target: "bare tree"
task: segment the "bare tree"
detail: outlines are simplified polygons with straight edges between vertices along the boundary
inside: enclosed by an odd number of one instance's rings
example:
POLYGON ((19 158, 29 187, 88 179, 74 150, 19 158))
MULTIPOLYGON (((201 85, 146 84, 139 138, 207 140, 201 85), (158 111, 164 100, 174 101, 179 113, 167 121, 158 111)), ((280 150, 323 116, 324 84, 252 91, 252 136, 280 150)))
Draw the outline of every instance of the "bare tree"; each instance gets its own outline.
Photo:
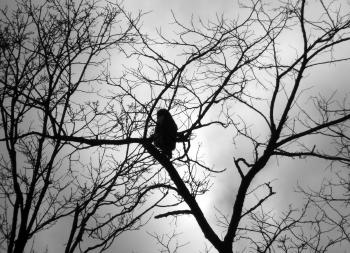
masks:
MULTIPOLYGON (((125 176, 136 176, 130 185, 139 187, 140 201, 148 191, 157 189, 163 202, 156 205, 168 209, 155 218, 163 218, 169 216, 192 215, 206 238, 218 251, 227 253, 237 251, 241 242, 249 241, 247 248, 261 252, 271 252, 281 249, 287 252, 291 250, 307 251, 311 249, 321 251, 306 235, 307 230, 299 230, 301 224, 310 224, 317 227, 322 220, 308 220, 309 204, 298 213, 291 209, 277 219, 263 209, 263 205, 275 192, 270 181, 256 186, 253 181, 259 173, 265 170, 269 161, 293 158, 306 159, 312 157, 334 162, 348 162, 349 158, 345 153, 341 153, 333 143, 335 139, 341 141, 340 136, 333 134, 335 130, 348 122, 350 118, 347 102, 335 104, 332 99, 308 94, 307 76, 323 66, 349 60, 349 55, 339 55, 336 48, 349 44, 350 17, 339 1, 308 3, 304 1, 286 1, 274 6, 264 5, 262 1, 252 1, 241 9, 246 18, 234 20, 219 16, 216 21, 192 22, 188 27, 174 17, 176 37, 168 37, 160 32, 158 38, 154 39, 142 32, 138 23, 123 12, 137 35, 130 36, 136 40, 123 49, 133 67, 128 68, 120 78, 116 77, 108 71, 92 80, 94 85, 104 85, 97 93, 86 86, 74 89, 75 93, 92 91, 88 97, 91 102, 87 104, 77 98, 67 102, 66 111, 56 110, 62 121, 50 110, 53 94, 48 91, 46 103, 37 98, 33 104, 42 109, 42 120, 51 126, 43 131, 35 131, 32 125, 26 133, 16 132, 16 136, 5 136, 6 143, 33 138, 44 142, 73 145, 69 161, 75 162, 75 154, 97 150, 115 162, 113 153, 117 150, 126 154, 118 165, 126 169, 125 176), (236 196, 229 215, 223 215, 219 222, 223 228, 223 235, 219 235, 198 204, 197 196, 206 192, 210 187, 210 176, 223 171, 216 171, 202 159, 195 144, 197 132, 213 126, 219 126, 235 132, 237 146, 250 146, 251 150, 240 157, 236 156, 234 162, 238 181, 236 196), (153 145, 151 137, 155 122, 155 113, 158 108, 168 108, 179 126, 177 150, 171 161, 153 145), (292 31, 296 41, 292 56, 288 57, 284 54, 285 48, 281 47, 284 36, 292 31), (315 142, 321 137, 331 148, 324 149, 315 142), (253 205, 248 204, 247 199, 255 193, 259 197, 253 205), (188 208, 184 209, 175 208, 179 203, 185 203, 188 208), (308 101, 313 101, 312 106, 303 106, 308 101), (236 108, 247 108, 243 113, 236 108)), ((101 186, 111 178, 107 176, 102 181, 99 177, 110 165, 100 158, 96 171, 92 161, 88 175, 95 180, 92 188, 99 189, 96 194, 112 185, 101 186)), ((73 218, 81 223, 76 230, 72 229, 72 238, 81 239, 76 232, 80 227, 91 225, 91 220, 73 218)), ((74 217, 79 217, 78 212, 87 209, 80 202, 71 208, 74 217)), ((18 194, 7 191, 8 201, 15 207, 22 203, 13 201, 18 194)), ((101 234, 104 230, 98 225, 92 230, 96 238, 109 238, 101 234)), ((339 238, 335 241, 324 242, 323 249, 338 245, 343 239, 339 238)), ((324 230, 310 235, 317 243, 324 230)), ((83 190, 92 187, 78 181, 75 185, 83 190)), ((44 64, 55 64, 44 57, 44 64)), ((111 220, 107 218, 102 224, 108 226, 111 220)), ((56 76, 48 71, 49 80, 56 76)), ((63 77, 71 78, 73 70, 63 77)), ((11 243, 11 237, 6 234, 6 239, 11 243)), ((117 184, 116 190, 125 187, 117 184)), ((7 49, 6 39, 2 46, 7 49)), ((69 182, 67 189, 75 184, 69 182)), ((9 173, 17 170, 6 169, 9 173)), ((106 213, 105 217, 115 217, 106 213)), ((67 203, 76 203, 70 199, 67 203)), ((56 99, 58 105, 62 100, 56 99)))
MULTIPOLYGON (((89 252, 97 250, 101 252, 108 248, 119 234, 125 231, 137 228, 143 223, 140 218, 159 202, 165 193, 160 195, 145 204, 145 199, 154 186, 154 175, 148 172, 148 164, 143 163, 145 152, 137 146, 127 145, 122 149, 105 150, 97 147, 90 153, 53 136, 86 135, 86 129, 92 127, 91 123, 99 117, 96 95, 101 72, 108 66, 110 51, 121 52, 126 44, 132 44, 137 35, 133 27, 139 20, 141 15, 127 19, 121 6, 104 2, 89 1, 57 0, 46 1, 40 3, 25 0, 17 2, 16 7, 1 10, 0 29, 0 108, 1 112, 0 145, 1 152, 0 163, 0 243, 1 251, 14 252, 28 252, 36 235, 60 222, 71 225, 66 232, 66 240, 60 250, 67 252, 89 252)), ((101 130, 101 126, 106 122, 101 122, 93 127, 101 130)))
MULTIPOLYGON (((286 252, 290 250, 307 251, 324 251, 338 245, 345 239, 344 234, 332 239, 323 240, 331 230, 321 224, 324 220, 311 215, 312 211, 308 205, 298 213, 292 208, 278 220, 260 207, 275 193, 269 183, 256 187, 251 183, 271 159, 314 157, 334 162, 348 162, 349 158, 344 149, 339 150, 333 142, 341 139, 342 134, 334 134, 335 129, 345 129, 341 126, 348 122, 349 118, 347 103, 337 103, 331 98, 317 97, 306 94, 308 87, 305 76, 325 65, 348 60, 350 56, 336 54, 336 48, 349 41, 350 22, 348 13, 342 9, 337 1, 327 3, 320 1, 317 6, 308 6, 305 1, 292 1, 270 8, 257 1, 246 7, 250 10, 245 20, 238 22, 219 17, 216 23, 211 22, 187 27, 175 19, 177 38, 168 39, 160 33, 161 41, 153 40, 140 33, 143 45, 134 47, 134 53, 139 61, 138 68, 130 71, 124 78, 117 80, 111 79, 107 81, 119 90, 113 98, 121 102, 128 97, 133 106, 125 114, 135 113, 140 119, 141 124, 138 138, 128 140, 140 143, 165 168, 172 182, 172 187, 188 206, 188 210, 173 210, 158 216, 158 218, 184 214, 192 214, 206 237, 219 252, 232 252, 242 240, 247 239, 255 250, 265 252, 280 249, 286 252), (234 161, 238 174, 241 179, 230 216, 223 218, 226 224, 223 238, 219 237, 204 215, 195 198, 202 191, 197 191, 199 186, 206 186, 203 182, 199 183, 194 175, 201 169, 207 172, 212 172, 209 167, 200 162, 195 152, 191 152, 191 143, 190 136, 204 127, 209 127, 214 124, 234 128, 237 134, 236 141, 251 143, 252 149, 246 157, 236 157, 234 161), (173 113, 182 123, 180 135, 189 141, 179 151, 178 157, 170 161, 156 150, 147 138, 148 131, 154 109, 161 107, 171 108, 173 113), (301 43, 296 45, 294 55, 285 60, 280 43, 285 33, 293 30, 294 38, 301 43), (263 186, 266 190, 266 194, 261 196, 253 206, 247 206, 246 200, 251 195, 261 192, 263 186), (174 59, 167 58, 159 48, 166 50, 178 50, 182 52, 174 59), (235 111, 235 104, 247 106, 250 118, 235 111), (315 145, 317 138, 321 138, 328 144, 326 149, 315 145), (216 110, 220 112, 215 120, 208 119, 207 114, 216 110), (138 96, 135 91, 143 89, 148 91, 148 98, 138 96), (314 103, 308 108, 302 105, 311 99, 314 103), (311 16, 309 7, 318 11, 316 18, 314 10, 311 16)), ((124 144, 121 139, 115 144, 124 144)), ((84 140, 88 145, 90 140, 84 140)))
MULTIPOLYGON (((337 48, 349 43, 350 18, 339 1, 327 3, 321 1, 316 4, 309 4, 304 1, 290 1, 274 6, 265 5, 260 1, 253 1, 243 9, 247 14, 245 20, 227 20, 223 17, 218 17, 216 22, 193 22, 189 27, 174 18, 176 38, 168 38, 159 31, 159 39, 153 39, 145 35, 135 26, 141 37, 141 42, 135 45, 130 56, 138 60, 138 67, 130 70, 120 80, 106 76, 107 83, 115 89, 115 95, 108 97, 123 107, 122 114, 136 117, 133 126, 134 132, 131 138, 114 140, 113 144, 120 145, 131 142, 138 143, 164 167, 171 180, 169 187, 187 204, 188 209, 172 210, 157 216, 157 218, 190 214, 195 218, 204 235, 219 252, 232 252, 244 238, 249 238, 255 250, 265 252, 284 248, 286 252, 292 249, 303 251, 325 249, 338 245, 343 239, 330 240, 319 247, 314 245, 310 237, 316 241, 326 233, 320 230, 315 234, 306 235, 307 230, 302 230, 300 237, 295 234, 303 223, 317 228, 321 220, 307 220, 308 205, 298 213, 291 209, 277 221, 260 207, 275 193, 269 181, 257 187, 253 185, 253 180, 271 160, 295 158, 306 159, 311 157, 336 162, 349 162, 348 156, 342 155, 332 143, 340 136, 332 134, 332 129, 339 127, 350 119, 347 103, 335 103, 335 99, 310 95, 307 76, 327 65, 349 60, 349 55, 338 55, 337 48), (195 141, 194 133, 213 124, 235 130, 237 134, 235 141, 253 147, 247 156, 235 157, 234 161, 240 181, 230 215, 224 218, 226 225, 222 237, 217 234, 199 206, 195 197, 208 189, 206 180, 214 171, 199 159, 191 144, 195 141), (171 162, 152 145, 149 133, 152 126, 154 111, 158 108, 168 108, 181 125, 179 139, 183 146, 177 149, 177 155, 171 162), (292 56, 287 57, 281 44, 285 34, 291 31, 296 41, 292 56), (255 194, 260 196, 255 205, 248 206, 246 199, 255 194), (249 113, 242 114, 234 109, 243 105, 249 113), (296 236, 288 247, 286 239, 286 234, 296 236), (317 143, 319 137, 327 143, 327 150, 317 143), (168 57, 164 51, 179 52, 174 58, 168 57), (251 220, 255 221, 256 227, 248 227, 251 220), (130 102, 128 107, 122 106, 126 101, 130 102), (308 102, 308 107, 302 106, 308 102)), ((113 143, 108 139, 96 141, 78 137, 60 137, 70 141, 84 143, 90 146, 113 143)))
MULTIPOLYGON (((350 214, 349 210, 350 198, 350 188, 349 161, 342 159, 341 163, 331 163, 331 167, 332 175, 324 178, 323 182, 319 187, 314 188, 303 186, 298 187, 299 192, 307 199, 308 206, 312 209, 311 217, 308 217, 308 223, 313 231, 313 237, 309 236, 305 236, 305 233, 298 237, 298 240, 318 252, 325 252, 334 245, 338 243, 345 245, 344 248, 348 247, 350 243, 350 214)), ((344 123, 329 127, 328 136, 331 136, 334 140, 335 149, 338 153, 337 157, 349 157, 349 122, 342 122, 344 123)), ((333 110, 326 106, 322 106, 320 110, 324 113, 335 113, 343 116, 346 111, 342 110, 333 110)))

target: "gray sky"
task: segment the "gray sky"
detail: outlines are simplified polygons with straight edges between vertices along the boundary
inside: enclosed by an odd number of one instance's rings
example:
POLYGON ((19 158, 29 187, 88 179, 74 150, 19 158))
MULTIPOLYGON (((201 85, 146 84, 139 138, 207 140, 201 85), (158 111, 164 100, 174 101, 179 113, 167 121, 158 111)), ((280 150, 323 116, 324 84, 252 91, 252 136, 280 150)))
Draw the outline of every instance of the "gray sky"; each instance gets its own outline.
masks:
MULTIPOLYGON (((217 132, 211 127, 197 134, 198 139, 203 145, 202 153, 210 163, 215 165, 217 169, 227 168, 227 172, 217 177, 214 181, 212 190, 204 197, 199 198, 206 216, 210 219, 211 224, 215 224, 215 212, 214 207, 227 211, 231 210, 234 193, 238 186, 237 181, 238 174, 234 170, 233 155, 242 154, 250 151, 244 147, 233 147, 229 132, 217 132)), ((276 179, 273 184, 274 189, 278 193, 265 205, 276 212, 284 210, 291 204, 297 206, 301 199, 294 191, 297 183, 317 189, 325 175, 330 172, 326 171, 327 164, 319 160, 308 161, 287 159, 279 162, 271 161, 263 172, 255 179, 255 183, 270 181, 276 179)), ((163 31, 168 31, 171 20, 171 11, 173 11, 178 19, 186 23, 191 20, 192 15, 204 19, 215 19, 215 15, 223 13, 227 16, 237 16, 237 1, 223 0, 213 1, 207 0, 181 1, 147 0, 143 1, 127 0, 124 5, 130 10, 140 9, 146 11, 151 10, 153 11, 145 16, 143 30, 152 35, 155 27, 161 27, 163 31)), ((210 245, 203 236, 194 220, 189 217, 181 217, 174 223, 173 219, 151 220, 144 230, 132 234, 137 237, 138 245, 133 244, 134 238, 129 241, 127 234, 123 237, 122 249, 117 252, 156 252, 153 240, 143 231, 170 232, 174 229, 183 235, 178 238, 182 242, 190 242, 179 252, 198 252, 204 250, 205 244, 210 245)), ((348 69, 349 65, 339 64, 325 69, 320 67, 318 72, 310 73, 306 80, 310 85, 317 86, 310 95, 320 93, 327 95, 337 87, 340 95, 350 91, 347 87, 349 78, 348 69)), ((294 56, 294 49, 297 45, 292 32, 284 38, 284 56, 288 58, 294 56)), ((349 48, 344 48, 349 54, 349 48)))
MULTIPOLYGON (((231 132, 222 132, 218 134, 216 129, 209 128, 197 134, 199 142, 203 144, 202 154, 209 163, 215 165, 217 169, 227 168, 227 172, 217 177, 213 182, 213 188, 206 196, 200 198, 200 204, 213 225, 215 221, 214 207, 230 210, 237 184, 238 174, 234 170, 233 155, 243 154, 250 151, 246 147, 232 146, 231 132)), ((165 0, 125 0, 125 7, 134 13, 138 10, 151 11, 144 18, 143 31, 152 35, 155 28, 161 27, 163 31, 168 31, 171 20, 171 10, 175 13, 177 18, 185 23, 191 21, 191 16, 200 17, 204 20, 208 18, 214 19, 216 14, 224 13, 228 16, 237 16, 237 1, 225 0, 179 0, 175 1, 165 0)), ((255 181, 255 183, 269 181, 275 179, 273 185, 278 194, 273 197, 268 203, 269 207, 278 211, 287 208, 290 203, 297 204, 299 200, 293 190, 297 182, 317 188, 325 174, 319 172, 325 170, 326 164, 321 161, 314 161, 308 162, 289 159, 279 162, 271 161, 268 165, 267 169, 262 172, 255 181)), ((115 247, 110 248, 110 252, 128 252, 151 253, 158 252, 154 240, 145 232, 169 233, 175 229, 177 233, 182 233, 179 237, 180 243, 190 242, 179 252, 196 252, 203 251, 206 245, 210 246, 203 236, 193 218, 189 217, 181 217, 177 220, 171 219, 151 220, 144 228, 139 231, 123 234, 117 242, 115 247)), ((326 72, 321 68, 319 73, 312 73, 306 80, 313 85, 318 85, 314 93, 321 92, 326 95, 337 86, 341 94, 348 91, 347 87, 349 78, 348 65, 341 64, 328 68, 326 72)), ((64 224, 59 224, 56 228, 42 233, 36 240, 43 250, 46 245, 57 244, 58 240, 64 242, 65 236, 62 232, 65 228, 64 224)), ((291 38, 286 37, 286 43, 291 38)), ((293 52, 290 47, 288 52, 293 52)))

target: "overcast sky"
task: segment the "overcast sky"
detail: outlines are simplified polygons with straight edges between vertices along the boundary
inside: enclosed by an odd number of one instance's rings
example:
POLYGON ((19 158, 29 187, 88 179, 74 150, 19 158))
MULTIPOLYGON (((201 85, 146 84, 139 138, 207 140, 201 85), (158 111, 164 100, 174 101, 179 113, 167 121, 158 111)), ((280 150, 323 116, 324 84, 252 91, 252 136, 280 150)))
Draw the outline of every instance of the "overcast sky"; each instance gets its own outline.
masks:
MULTIPOLYGON (((210 162, 215 165, 217 169, 228 168, 227 172, 215 178, 212 190, 205 197, 201 198, 200 204, 203 208, 206 216, 210 218, 211 225, 215 223, 215 212, 214 207, 230 210, 234 199, 234 193, 237 188, 236 179, 237 174, 234 170, 233 154, 238 155, 245 152, 245 147, 234 149, 231 138, 227 138, 231 133, 219 134, 211 127, 200 133, 198 137, 203 145, 203 153, 210 162)), ((142 1, 132 0, 126 0, 125 5, 131 12, 140 9, 144 11, 153 11, 145 16, 143 30, 150 34, 154 34, 154 29, 160 27, 164 30, 171 29, 169 25, 171 21, 171 11, 173 11, 178 19, 185 23, 190 21, 192 16, 195 18, 199 17, 204 20, 208 18, 215 19, 215 15, 224 13, 226 17, 241 15, 238 11, 237 1, 225 0, 212 1, 208 0, 182 0, 178 1, 162 0, 146 0, 142 1)), ((319 160, 307 161, 289 160, 269 163, 267 167, 254 182, 264 182, 276 179, 273 184, 274 190, 278 193, 266 204, 270 208, 277 211, 285 210, 291 203, 297 206, 301 197, 294 192, 297 183, 317 189, 326 173, 327 164, 319 160)), ((144 231, 163 233, 170 232, 175 228, 177 232, 184 233, 179 238, 181 243, 190 242, 179 252, 197 252, 204 250, 205 244, 210 245, 205 239, 192 218, 188 217, 182 217, 177 220, 176 226, 173 219, 151 220, 146 229, 132 234, 137 237, 137 246, 133 242, 135 238, 124 235, 123 249, 117 252, 156 252, 154 242, 144 231)), ((325 69, 320 68, 318 73, 310 74, 307 81, 318 88, 312 92, 326 94, 338 87, 340 95, 349 91, 347 87, 349 78, 348 69, 350 65, 341 64, 325 69)), ((293 50, 290 46, 296 42, 290 33, 289 37, 285 37, 285 41, 289 46, 285 48, 285 57, 289 57, 293 50)))
MULTIPOLYGON (((227 16, 236 16, 238 12, 236 1, 228 0, 172 0, 125 0, 124 6, 133 13, 141 9, 145 12, 150 11, 144 18, 143 31, 150 34, 154 33, 155 29, 160 27, 164 30, 171 29, 169 25, 171 21, 171 11, 173 11, 178 19, 186 23, 190 21, 192 16, 197 17, 214 19, 216 14, 223 13, 227 16)), ((214 180, 212 191, 202 198, 200 204, 203 208, 206 216, 210 218, 210 221, 213 225, 215 216, 214 207, 230 209, 234 197, 234 192, 237 188, 235 178, 234 166, 232 158, 234 153, 245 152, 245 147, 234 149, 231 139, 226 137, 231 133, 217 135, 216 130, 212 128, 201 132, 197 137, 203 144, 203 153, 210 162, 215 165, 217 169, 227 168, 226 174, 220 175, 214 180)), ((277 194, 267 203, 271 209, 282 210, 292 203, 297 204, 298 196, 292 191, 297 183, 317 187, 320 183, 324 175, 318 171, 324 171, 326 166, 322 161, 315 161, 309 162, 293 160, 286 160, 279 163, 270 162, 267 169, 262 172, 256 180, 260 182, 276 179, 273 185, 277 194)), ((111 247, 110 252, 128 252, 151 253, 158 252, 154 241, 146 232, 168 233, 174 230, 183 234, 179 236, 180 243, 189 243, 179 252, 196 252, 203 251, 206 245, 210 245, 203 236, 193 218, 183 216, 176 221, 172 218, 157 220, 151 219, 143 230, 123 234, 118 240, 116 248, 111 247)), ((318 90, 326 93, 336 87, 342 92, 345 88, 345 79, 349 80, 349 66, 344 64, 331 67, 325 71, 321 71, 310 76, 308 80, 318 86, 318 90)), ((56 230, 48 231, 41 237, 37 238, 37 243, 43 247, 64 239, 65 234, 61 233, 65 226, 61 223, 56 230)))

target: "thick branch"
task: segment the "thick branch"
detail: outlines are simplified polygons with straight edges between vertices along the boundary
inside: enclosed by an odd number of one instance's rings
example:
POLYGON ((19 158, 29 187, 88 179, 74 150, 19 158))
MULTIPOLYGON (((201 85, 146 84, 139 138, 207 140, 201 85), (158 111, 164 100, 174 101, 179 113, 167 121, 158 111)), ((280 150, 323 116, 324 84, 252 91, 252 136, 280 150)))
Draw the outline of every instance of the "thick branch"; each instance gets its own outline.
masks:
POLYGON ((178 192, 190 208, 192 213, 200 227, 206 238, 218 249, 222 248, 222 242, 211 227, 208 222, 194 197, 191 194, 180 176, 168 158, 163 155, 149 142, 144 142, 143 145, 146 150, 166 169, 170 177, 176 186, 178 192))
POLYGON ((190 210, 175 210, 177 211, 172 211, 168 212, 158 215, 157 215, 153 218, 157 219, 164 218, 168 216, 174 216, 179 215, 192 214, 192 211, 190 210))
POLYGON ((350 119, 350 114, 348 115, 347 115, 338 119, 321 124, 315 127, 309 129, 305 131, 295 134, 280 141, 277 144, 279 147, 289 142, 305 136, 307 136, 320 130, 322 130, 331 126, 334 125, 341 123, 349 119, 350 119))

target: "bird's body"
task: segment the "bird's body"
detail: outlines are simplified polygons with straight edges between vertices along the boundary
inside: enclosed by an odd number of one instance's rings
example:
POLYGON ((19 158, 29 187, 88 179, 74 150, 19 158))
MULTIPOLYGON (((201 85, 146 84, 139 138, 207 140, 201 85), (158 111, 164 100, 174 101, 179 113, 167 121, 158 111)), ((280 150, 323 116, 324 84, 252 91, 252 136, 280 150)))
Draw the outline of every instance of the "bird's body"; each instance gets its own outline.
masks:
POLYGON ((174 150, 176 146, 176 142, 177 126, 168 110, 164 109, 160 109, 157 113, 157 121, 154 134, 154 144, 167 156, 171 158, 172 156, 172 150, 174 150))

